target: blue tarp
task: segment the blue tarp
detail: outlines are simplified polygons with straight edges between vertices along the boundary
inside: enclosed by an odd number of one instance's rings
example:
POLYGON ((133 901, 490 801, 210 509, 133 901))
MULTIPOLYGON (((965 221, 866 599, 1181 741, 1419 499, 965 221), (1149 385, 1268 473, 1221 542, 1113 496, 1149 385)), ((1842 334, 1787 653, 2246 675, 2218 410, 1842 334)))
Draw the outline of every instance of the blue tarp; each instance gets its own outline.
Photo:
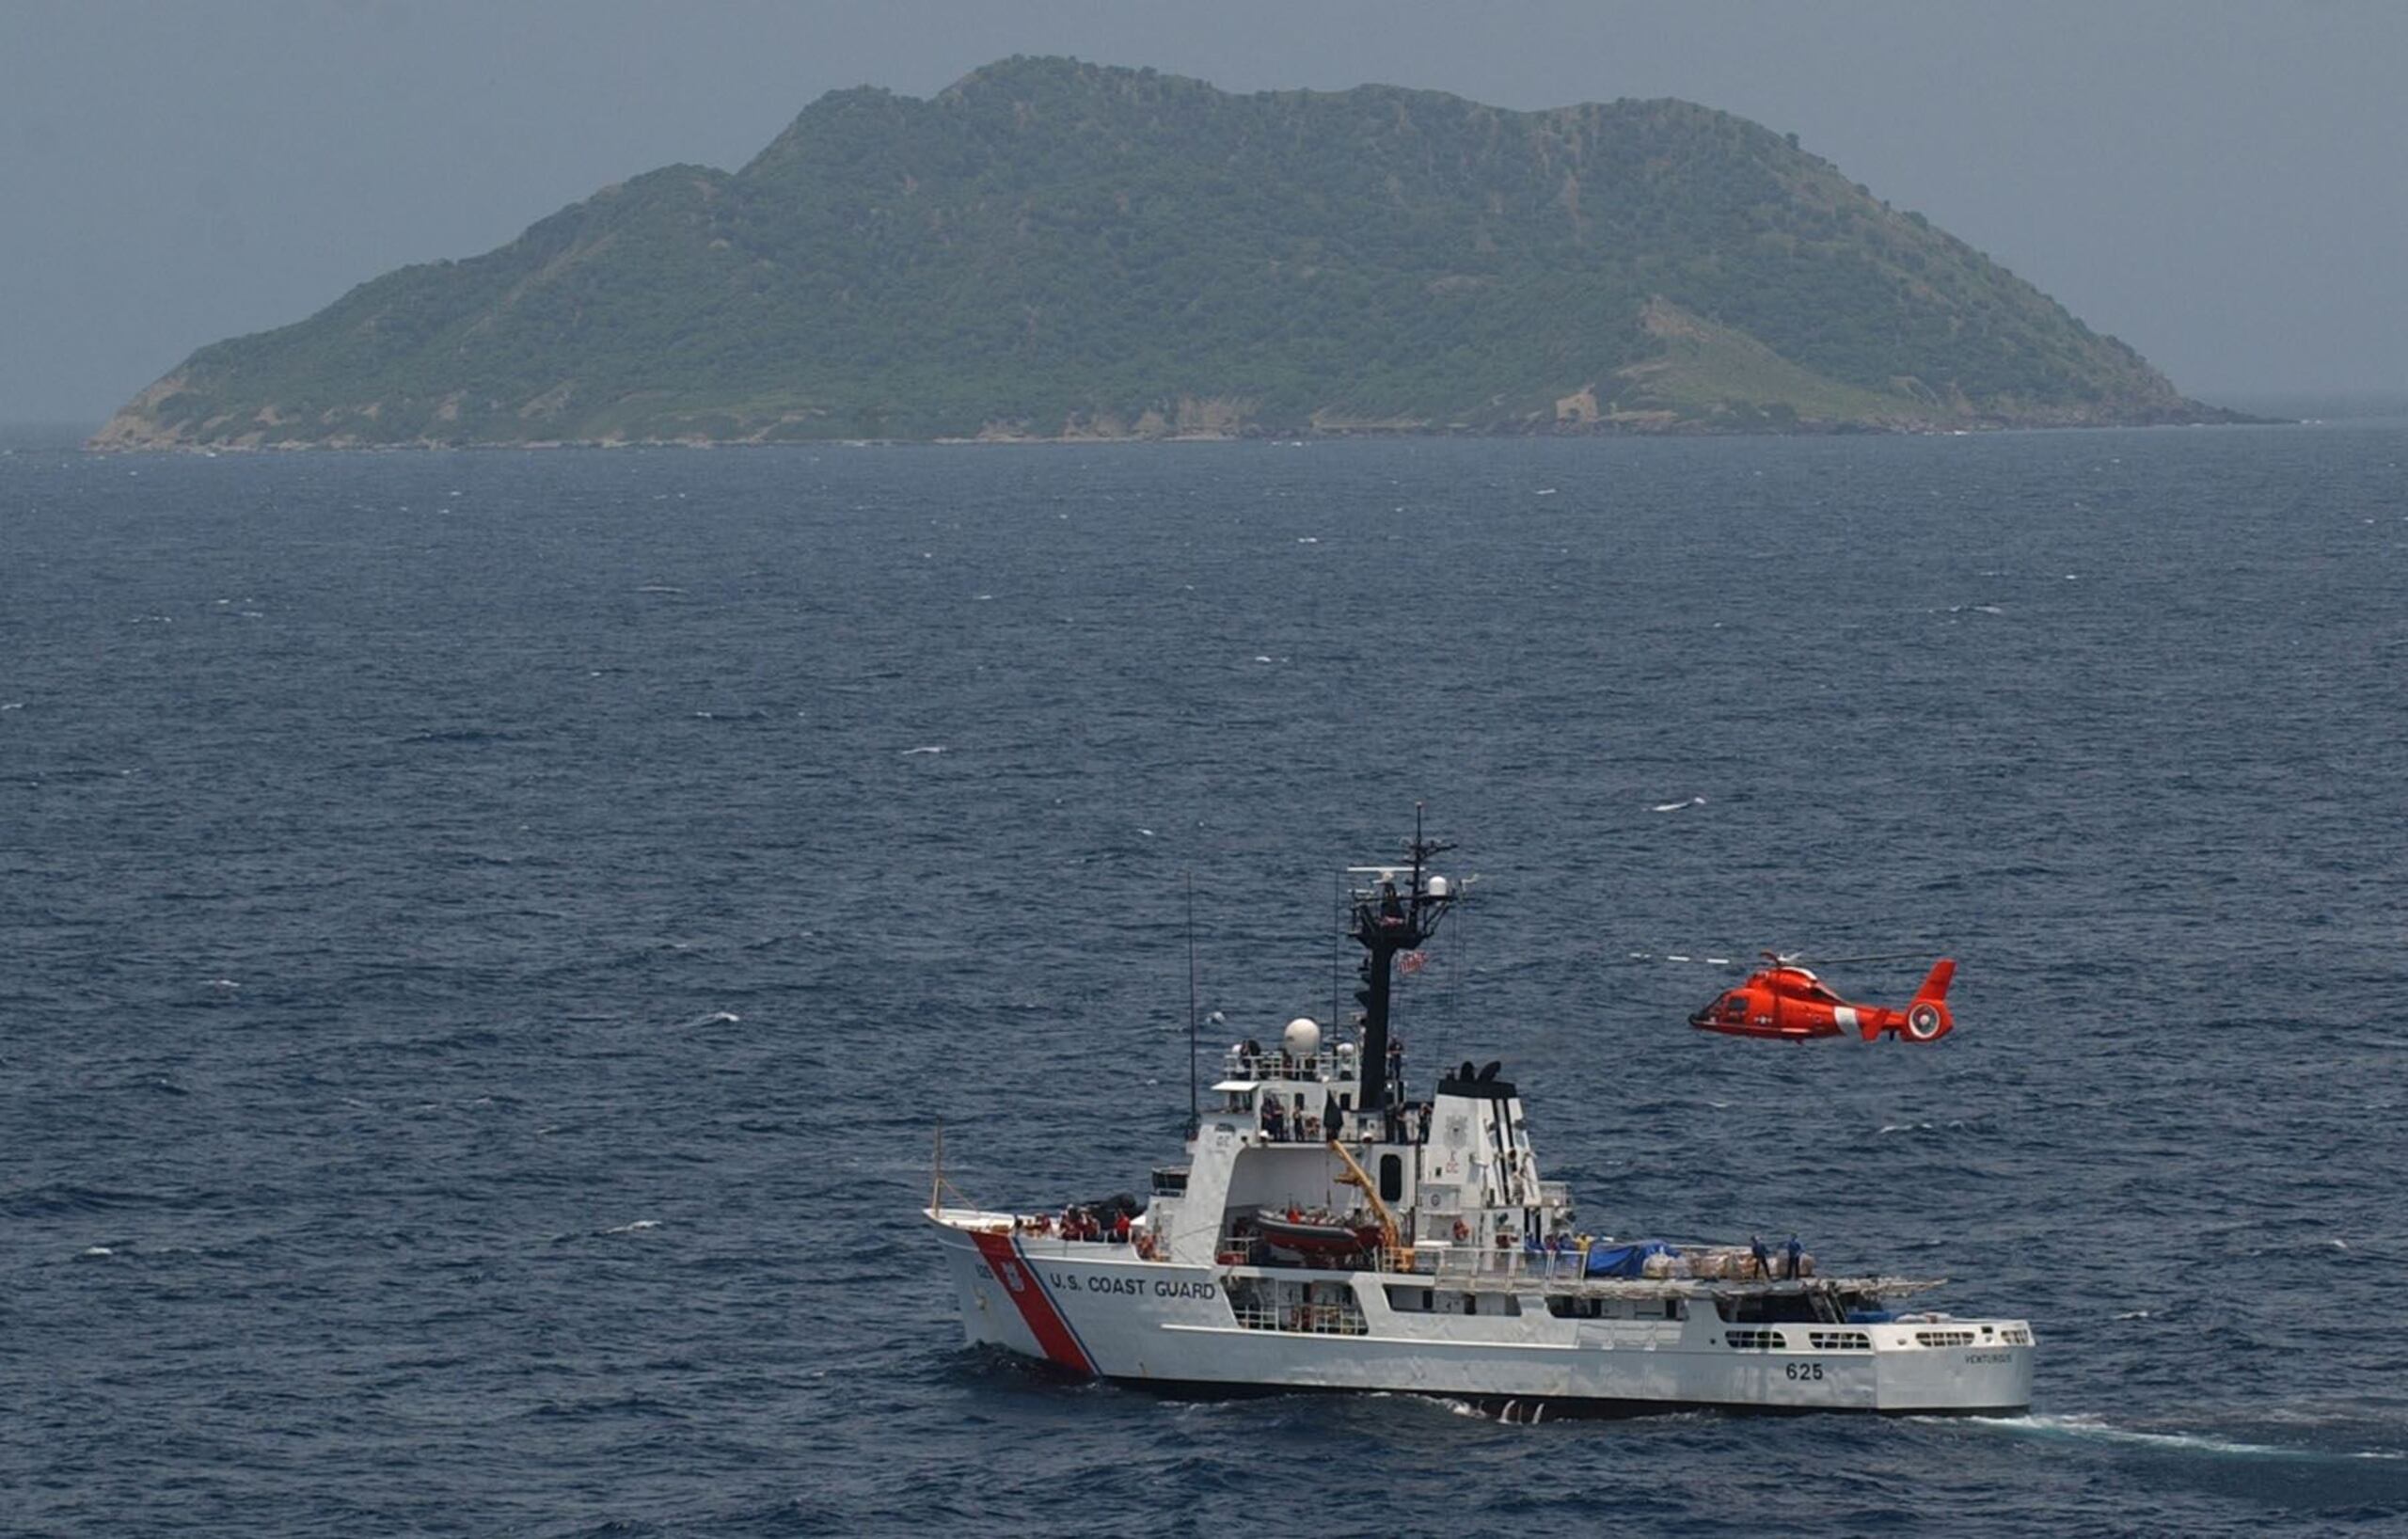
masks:
POLYGON ((1586 1256, 1585 1274, 1593 1277, 1640 1277, 1648 1258, 1656 1255, 1676 1256, 1680 1253, 1671 1245, 1662 1242, 1650 1241, 1619 1245, 1592 1247, 1586 1256))

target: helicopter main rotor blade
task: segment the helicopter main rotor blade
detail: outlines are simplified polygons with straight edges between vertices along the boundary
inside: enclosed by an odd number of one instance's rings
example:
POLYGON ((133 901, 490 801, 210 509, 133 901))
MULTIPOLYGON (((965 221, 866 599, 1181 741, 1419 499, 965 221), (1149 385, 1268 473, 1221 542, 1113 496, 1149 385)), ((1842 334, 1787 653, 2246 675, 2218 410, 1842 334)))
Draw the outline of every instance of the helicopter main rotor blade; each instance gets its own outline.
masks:
POLYGON ((1670 953, 1664 954, 1633 952, 1624 958, 1609 960, 1607 965, 1632 966, 1668 964, 1734 968, 1742 965, 1737 958, 1704 954, 1670 953))
POLYGON ((1921 950, 1825 957, 1810 952, 1759 950, 1753 961, 1739 954, 1630 952, 1620 958, 1604 959, 1605 965, 1626 966, 1674 964, 1737 969, 1761 965, 1769 967, 1827 966, 1926 958, 1935 954, 1928 948, 1921 950))

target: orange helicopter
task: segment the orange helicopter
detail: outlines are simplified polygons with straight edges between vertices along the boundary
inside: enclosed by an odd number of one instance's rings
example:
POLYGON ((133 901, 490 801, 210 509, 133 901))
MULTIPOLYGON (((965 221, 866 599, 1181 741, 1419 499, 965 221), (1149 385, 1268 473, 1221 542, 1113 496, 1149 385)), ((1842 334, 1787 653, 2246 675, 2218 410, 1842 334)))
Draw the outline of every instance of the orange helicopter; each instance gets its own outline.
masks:
MULTIPOLYGON (((1853 1029, 1868 1042, 1886 1033, 1918 1043, 1934 1042, 1953 1029, 1953 1017, 1944 999, 1955 972, 1954 960, 1942 958, 1931 969, 1905 1009, 1856 1005, 1842 998, 1795 958, 1765 951, 1766 966, 1750 975, 1744 982, 1720 993, 1689 1017, 1691 1026, 1734 1036, 1798 1041, 1840 1036, 1853 1029)), ((1855 958, 1837 960, 1872 960, 1877 958, 1855 958)))

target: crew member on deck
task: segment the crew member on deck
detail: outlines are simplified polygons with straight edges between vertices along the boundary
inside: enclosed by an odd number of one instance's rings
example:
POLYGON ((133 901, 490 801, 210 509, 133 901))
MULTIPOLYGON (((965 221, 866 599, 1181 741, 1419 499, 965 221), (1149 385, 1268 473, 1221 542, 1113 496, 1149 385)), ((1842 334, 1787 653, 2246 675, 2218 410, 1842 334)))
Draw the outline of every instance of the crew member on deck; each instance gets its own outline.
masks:
POLYGON ((1770 1279, 1773 1274, 1767 1250, 1759 1236, 1751 1236, 1751 1255, 1756 1274, 1760 1278, 1770 1279))
POLYGON ((1802 1245, 1794 1232, 1785 1245, 1786 1271, 1787 1277, 1794 1280, 1799 1277, 1800 1261, 1802 1254, 1802 1245))

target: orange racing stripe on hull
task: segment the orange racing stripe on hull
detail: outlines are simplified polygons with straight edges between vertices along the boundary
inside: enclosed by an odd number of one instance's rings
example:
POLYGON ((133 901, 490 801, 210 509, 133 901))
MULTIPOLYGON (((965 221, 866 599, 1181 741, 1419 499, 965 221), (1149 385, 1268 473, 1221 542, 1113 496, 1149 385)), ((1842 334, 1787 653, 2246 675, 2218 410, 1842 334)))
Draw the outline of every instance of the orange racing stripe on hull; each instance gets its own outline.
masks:
POLYGON ((976 1231, 973 1236, 976 1247, 1016 1305, 1042 1350, 1054 1364, 1091 1376, 1097 1370, 1009 1234, 992 1231, 976 1231))

